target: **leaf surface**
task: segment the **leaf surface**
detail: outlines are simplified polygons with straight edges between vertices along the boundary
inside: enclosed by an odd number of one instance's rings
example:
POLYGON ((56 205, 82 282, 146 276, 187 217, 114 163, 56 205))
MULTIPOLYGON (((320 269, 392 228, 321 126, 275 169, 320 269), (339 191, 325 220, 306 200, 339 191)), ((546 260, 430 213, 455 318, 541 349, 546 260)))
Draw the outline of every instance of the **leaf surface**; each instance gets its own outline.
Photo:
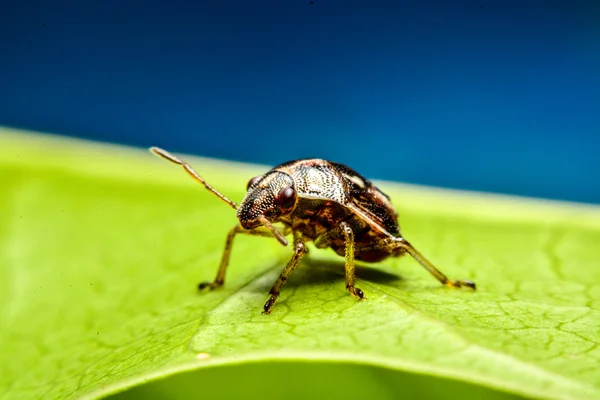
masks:
MULTIPOLYGON (((225 287, 214 292, 197 294, 195 284, 214 277, 228 230, 236 224, 235 212, 192 181, 180 168, 157 159, 145 151, 1 129, 0 134, 0 354, 0 399, 95 398, 150 380, 183 371, 255 361, 291 360, 348 362, 455 379, 529 396, 559 399, 590 399, 600 397, 600 271, 597 252, 600 241, 600 211, 598 207, 415 187, 386 182, 380 184, 399 210, 403 234, 444 272, 454 279, 473 279, 479 291, 445 289, 409 257, 357 267, 357 284, 369 299, 357 302, 345 292, 343 260, 328 250, 312 250, 288 282, 271 316, 260 314, 269 289, 292 252, 272 240, 255 237, 236 237, 225 287)), ((269 168, 186 157, 207 180, 234 200, 241 200, 247 179, 269 168)))

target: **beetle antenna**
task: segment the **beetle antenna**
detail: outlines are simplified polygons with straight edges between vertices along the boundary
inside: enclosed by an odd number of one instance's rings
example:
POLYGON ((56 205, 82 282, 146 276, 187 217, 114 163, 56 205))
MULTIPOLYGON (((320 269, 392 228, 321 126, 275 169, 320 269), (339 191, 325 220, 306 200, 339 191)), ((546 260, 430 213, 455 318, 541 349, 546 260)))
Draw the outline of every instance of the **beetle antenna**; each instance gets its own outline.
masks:
POLYGON ((287 240, 285 238, 281 232, 266 219, 266 217, 262 216, 260 217, 259 218, 260 222, 271 231, 274 236, 282 245, 287 246, 288 244, 287 240))
MULTIPOLYGON (((165 150, 157 147, 151 147, 149 150, 154 154, 167 160, 171 162, 182 166, 187 173, 192 176, 195 180, 199 182, 208 190, 214 194, 229 205, 236 210, 238 207, 236 203, 229 199, 214 188, 203 179, 190 165, 171 154, 165 150)), ((285 239, 278 230, 279 236, 275 235, 274 228, 271 226, 270 230, 272 231, 279 241, 281 236, 285 242, 285 239)))

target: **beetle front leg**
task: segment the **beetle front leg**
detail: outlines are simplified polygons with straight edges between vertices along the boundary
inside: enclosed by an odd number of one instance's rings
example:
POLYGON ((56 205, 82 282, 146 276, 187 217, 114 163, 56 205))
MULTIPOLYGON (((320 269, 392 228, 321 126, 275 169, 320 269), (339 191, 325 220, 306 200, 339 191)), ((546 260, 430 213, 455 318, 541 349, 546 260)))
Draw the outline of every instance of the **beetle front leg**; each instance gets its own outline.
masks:
POLYGON ((280 293, 282 287, 288 279, 300 261, 302 257, 306 252, 307 248, 300 233, 294 232, 294 253, 292 257, 270 290, 270 297, 265 304, 263 313, 269 314, 274 306, 280 293))
POLYGON ((365 298, 363 291, 355 286, 355 275, 354 252, 355 243, 354 242, 354 234, 350 226, 345 222, 341 222, 340 225, 343 234, 345 238, 345 278, 346 288, 352 296, 360 300, 365 298))
MULTIPOLYGON (((248 231, 238 224, 232 229, 228 233, 219 268, 215 280, 212 282, 206 281, 198 284, 198 289, 201 290, 208 288, 211 290, 215 289, 223 285, 226 272, 229 262, 233 240, 236 234, 243 234, 266 237, 273 237, 272 231, 264 227, 259 227, 248 231)), ((285 230, 283 234, 286 234, 285 230)))

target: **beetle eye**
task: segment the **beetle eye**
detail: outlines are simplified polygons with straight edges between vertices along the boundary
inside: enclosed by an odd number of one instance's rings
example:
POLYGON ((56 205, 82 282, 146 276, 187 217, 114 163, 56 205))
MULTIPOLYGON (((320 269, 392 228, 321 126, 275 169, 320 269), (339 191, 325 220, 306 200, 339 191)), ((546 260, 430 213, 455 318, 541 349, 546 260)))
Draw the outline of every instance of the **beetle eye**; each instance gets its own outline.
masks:
POLYGON ((259 182, 262 177, 263 176, 257 176, 250 179, 247 184, 247 190, 252 186, 259 182))
POLYGON ((277 198, 277 203, 284 209, 289 209, 295 204, 296 200, 296 192, 293 187, 289 186, 284 188, 278 193, 277 198))

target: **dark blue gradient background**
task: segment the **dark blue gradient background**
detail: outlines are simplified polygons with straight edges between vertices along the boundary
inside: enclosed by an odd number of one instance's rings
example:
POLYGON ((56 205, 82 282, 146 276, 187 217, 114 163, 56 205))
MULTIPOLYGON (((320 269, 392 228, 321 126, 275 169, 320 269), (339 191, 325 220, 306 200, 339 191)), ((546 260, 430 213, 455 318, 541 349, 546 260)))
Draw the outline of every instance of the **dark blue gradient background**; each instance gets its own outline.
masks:
POLYGON ((159 145, 169 150, 237 160, 274 164, 300 157, 323 157, 346 163, 369 177, 433 185, 600 203, 600 1, 412 1, 299 0, 162 2, 148 1, 48 1, 12 0, 0 3, 0 124, 139 146, 159 145))

